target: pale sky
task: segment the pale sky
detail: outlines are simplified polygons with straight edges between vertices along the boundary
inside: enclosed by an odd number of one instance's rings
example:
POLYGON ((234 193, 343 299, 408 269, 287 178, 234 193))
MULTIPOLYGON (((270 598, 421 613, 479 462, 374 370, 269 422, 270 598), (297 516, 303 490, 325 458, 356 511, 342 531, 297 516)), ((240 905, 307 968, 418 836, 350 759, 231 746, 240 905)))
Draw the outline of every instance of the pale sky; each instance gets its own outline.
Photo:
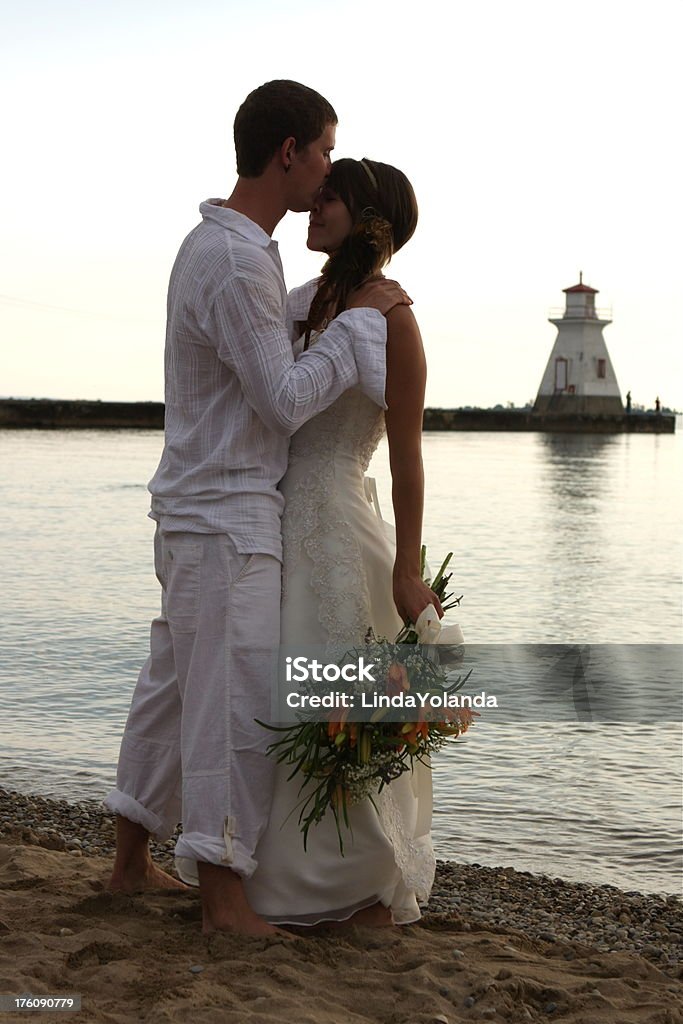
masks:
MULTIPOLYGON (((196 223, 201 200, 230 193, 236 175, 231 125, 237 108, 249 90, 272 78, 295 78, 327 95, 339 114, 335 156, 368 157, 397 165, 411 178, 420 204, 417 234, 386 271, 409 291, 424 338, 429 367, 428 406, 523 404, 535 396, 557 332, 546 318, 580 274, 599 291, 598 306, 613 307, 613 324, 604 331, 623 397, 630 387, 635 403, 683 408, 680 113, 683 10, 680 0, 517 0, 387 2, 301 3, 152 0, 5 0, 0 27, 0 85, 3 97, 0 280, 0 395, 126 400, 162 400, 165 297, 168 275, 181 240, 196 223)), ((317 274, 322 260, 305 249, 306 215, 289 215, 276 231, 289 288, 317 274)))

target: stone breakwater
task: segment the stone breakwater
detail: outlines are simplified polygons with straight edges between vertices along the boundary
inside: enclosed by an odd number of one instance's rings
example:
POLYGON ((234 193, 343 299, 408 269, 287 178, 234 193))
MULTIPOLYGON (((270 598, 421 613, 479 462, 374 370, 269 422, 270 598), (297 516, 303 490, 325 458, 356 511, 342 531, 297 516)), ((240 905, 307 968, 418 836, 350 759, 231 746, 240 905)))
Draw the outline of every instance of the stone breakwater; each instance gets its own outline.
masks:
MULTIPOLYGON (((429 408, 424 410, 423 431, 506 431, 584 433, 675 433, 676 417, 672 413, 637 412, 612 415, 589 415, 576 413, 560 415, 537 415, 531 409, 429 408)), ((164 404, 160 402, 122 402, 40 399, 0 399, 0 428, 15 429, 164 429, 164 404)))
MULTIPOLYGON (((625 892, 608 885, 597 886, 522 872, 509 867, 493 868, 439 861, 435 883, 426 912, 426 923, 437 923, 444 915, 461 917, 463 931, 514 929, 533 939, 554 944, 566 960, 573 960, 581 948, 591 947, 601 952, 628 952, 639 954, 673 977, 683 977, 683 904, 678 897, 625 892)), ((79 856, 87 855, 111 859, 114 849, 115 818, 94 801, 72 803, 0 789, 0 842, 34 845, 79 856)), ((171 866, 175 838, 151 847, 156 861, 167 868, 171 866)))

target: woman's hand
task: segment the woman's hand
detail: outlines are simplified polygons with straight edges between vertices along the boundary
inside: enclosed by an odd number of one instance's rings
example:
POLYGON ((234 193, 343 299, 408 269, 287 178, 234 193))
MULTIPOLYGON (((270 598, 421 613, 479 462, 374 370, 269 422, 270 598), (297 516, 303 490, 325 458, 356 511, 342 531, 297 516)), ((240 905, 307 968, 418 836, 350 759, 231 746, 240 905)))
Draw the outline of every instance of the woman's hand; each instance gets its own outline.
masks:
POLYGON ((441 619, 444 613, 438 597, 424 582, 418 575, 407 575, 394 568, 393 581, 393 597, 399 614, 405 623, 415 623, 421 612, 430 604, 434 606, 441 619))

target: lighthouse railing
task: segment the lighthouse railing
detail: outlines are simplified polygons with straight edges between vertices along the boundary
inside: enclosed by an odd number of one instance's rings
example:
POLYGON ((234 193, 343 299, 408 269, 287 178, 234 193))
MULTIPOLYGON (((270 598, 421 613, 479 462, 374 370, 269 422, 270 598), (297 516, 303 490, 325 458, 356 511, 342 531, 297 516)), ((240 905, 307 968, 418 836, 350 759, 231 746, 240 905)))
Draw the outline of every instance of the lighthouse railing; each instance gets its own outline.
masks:
POLYGON ((602 307, 589 310, 574 308, 567 310, 566 307, 556 307, 548 309, 548 319, 556 320, 559 319, 575 319, 582 318, 604 320, 613 320, 613 312, 611 307, 602 307))

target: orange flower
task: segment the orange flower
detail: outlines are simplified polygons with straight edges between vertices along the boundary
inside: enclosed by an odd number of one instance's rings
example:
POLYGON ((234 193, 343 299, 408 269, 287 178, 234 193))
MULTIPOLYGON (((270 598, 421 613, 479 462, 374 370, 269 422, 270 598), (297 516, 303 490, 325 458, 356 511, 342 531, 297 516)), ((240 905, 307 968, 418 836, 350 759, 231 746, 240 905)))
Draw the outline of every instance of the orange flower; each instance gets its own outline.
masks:
POLYGON ((394 662, 389 667, 386 678, 386 694, 390 697, 397 696, 410 689, 410 684, 406 668, 402 663, 394 662))
POLYGON ((428 739, 429 725, 424 719, 415 723, 405 723, 410 728, 403 727, 402 733, 406 743, 410 747, 414 747, 417 742, 418 736, 422 736, 424 739, 428 739))
MULTIPOLYGON (((349 708, 344 708, 338 718, 329 717, 327 730, 329 739, 334 740, 337 735, 344 730, 349 711, 349 708)), ((336 708, 334 713, 336 714, 336 708)))
POLYGON ((334 739, 338 733, 342 731, 343 726, 339 721, 333 720, 329 720, 327 730, 329 739, 334 739))
POLYGON ((472 710, 469 708, 460 708, 457 715, 463 734, 472 725, 475 717, 480 717, 480 713, 472 710))

